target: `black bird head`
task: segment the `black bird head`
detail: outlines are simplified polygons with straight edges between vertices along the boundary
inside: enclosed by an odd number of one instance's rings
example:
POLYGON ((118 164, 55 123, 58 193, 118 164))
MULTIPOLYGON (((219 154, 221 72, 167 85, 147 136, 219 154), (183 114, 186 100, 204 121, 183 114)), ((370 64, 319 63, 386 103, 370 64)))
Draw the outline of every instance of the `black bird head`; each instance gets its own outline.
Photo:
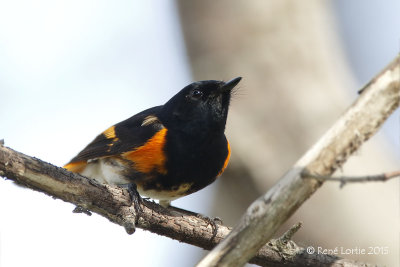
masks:
POLYGON ((240 81, 242 77, 237 77, 227 82, 212 80, 210 80, 195 82, 185 87, 164 105, 162 114, 165 116, 163 122, 169 129, 174 129, 189 133, 203 129, 208 129, 214 131, 224 131, 225 127, 232 90, 240 81))

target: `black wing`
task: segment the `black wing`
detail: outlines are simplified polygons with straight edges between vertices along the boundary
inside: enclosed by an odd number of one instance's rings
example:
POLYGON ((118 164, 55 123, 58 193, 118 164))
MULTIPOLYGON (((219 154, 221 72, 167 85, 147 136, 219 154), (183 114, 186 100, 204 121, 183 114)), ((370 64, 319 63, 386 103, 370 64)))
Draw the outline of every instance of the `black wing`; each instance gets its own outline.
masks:
POLYGON ((142 145, 156 133, 164 127, 158 118, 157 114, 161 111, 162 106, 157 106, 143 111, 109 128, 99 135, 89 144, 75 157, 68 164, 81 161, 87 161, 93 159, 115 155, 118 155, 125 152, 134 150, 136 148, 142 145))

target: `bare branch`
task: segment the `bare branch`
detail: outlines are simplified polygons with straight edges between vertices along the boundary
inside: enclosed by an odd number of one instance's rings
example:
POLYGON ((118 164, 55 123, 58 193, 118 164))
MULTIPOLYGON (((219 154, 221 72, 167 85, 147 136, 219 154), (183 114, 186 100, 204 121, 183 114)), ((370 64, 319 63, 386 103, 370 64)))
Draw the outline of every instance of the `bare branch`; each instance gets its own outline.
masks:
MULTIPOLYGON (((218 224, 217 235, 213 239, 213 229, 206 219, 198 217, 194 213, 171 207, 166 209, 152 202, 144 200, 141 213, 136 216, 135 209, 131 206, 129 194, 125 189, 100 184, 94 180, 67 171, 35 158, 30 157, 6 147, 0 145, 0 175, 11 179, 20 184, 49 195, 77 205, 75 212, 89 214, 94 212, 125 228, 128 233, 134 233, 135 225, 140 228, 206 249, 211 249, 229 234, 230 228, 218 224)), ((335 256, 325 255, 307 254, 304 248, 300 248, 291 241, 287 243, 292 247, 296 247, 296 250, 284 249, 284 240, 289 239, 295 231, 294 227, 282 239, 280 246, 272 245, 265 245, 250 262, 263 266, 302 266, 312 264, 316 266, 340 266, 345 263, 349 266, 360 266, 356 261, 341 259, 335 256)))
POLYGON ((369 83, 365 87, 357 100, 328 131, 269 191, 252 203, 240 220, 238 224, 225 239, 208 254, 198 265, 199 267, 220 266, 243 266, 273 235, 276 231, 324 182, 318 180, 301 178, 304 172, 321 175, 331 175, 336 169, 344 164, 348 157, 376 132, 390 114, 399 106, 400 98, 400 65, 400 56, 398 56, 386 68, 369 83))
POLYGON ((300 222, 294 225, 279 238, 277 239, 278 243, 283 244, 285 244, 289 242, 297 231, 301 229, 302 223, 300 222))
POLYGON ((299 223, 295 224, 280 237, 277 239, 272 239, 268 242, 268 246, 281 253, 287 259, 291 258, 294 255, 305 249, 298 246, 291 240, 295 233, 301 228, 302 224, 300 221, 299 223))
POLYGON ((400 177, 400 171, 396 171, 392 172, 389 172, 381 174, 376 175, 356 176, 358 177, 352 176, 348 176, 332 177, 328 175, 319 175, 306 173, 302 173, 302 177, 306 179, 314 179, 324 181, 339 181, 340 183, 340 188, 344 187, 347 183, 354 183, 375 182, 385 182, 391 179, 400 177))

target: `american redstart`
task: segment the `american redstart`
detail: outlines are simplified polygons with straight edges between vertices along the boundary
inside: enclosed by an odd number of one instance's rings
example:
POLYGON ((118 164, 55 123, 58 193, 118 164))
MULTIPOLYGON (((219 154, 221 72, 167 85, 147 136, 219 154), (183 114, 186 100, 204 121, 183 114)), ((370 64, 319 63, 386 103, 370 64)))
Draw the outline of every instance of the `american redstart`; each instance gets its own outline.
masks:
POLYGON ((227 82, 212 80, 195 82, 185 87, 163 105, 150 108, 110 127, 99 135, 65 166, 67 170, 81 174, 107 184, 122 185, 135 184, 139 194, 158 200, 160 204, 165 207, 169 206, 171 201, 178 198, 195 192, 212 183, 226 169, 230 156, 230 147, 224 133, 232 90, 240 81, 242 77, 238 77, 227 82))

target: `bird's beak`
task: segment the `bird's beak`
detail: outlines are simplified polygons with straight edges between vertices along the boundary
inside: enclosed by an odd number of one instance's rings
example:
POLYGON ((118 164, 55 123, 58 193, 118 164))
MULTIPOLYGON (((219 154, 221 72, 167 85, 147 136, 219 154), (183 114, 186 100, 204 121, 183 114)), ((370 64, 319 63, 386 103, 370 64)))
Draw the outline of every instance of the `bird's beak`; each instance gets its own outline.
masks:
POLYGON ((222 87, 220 87, 220 92, 225 92, 230 91, 241 81, 242 77, 238 77, 236 78, 235 78, 229 81, 222 85, 222 87))

